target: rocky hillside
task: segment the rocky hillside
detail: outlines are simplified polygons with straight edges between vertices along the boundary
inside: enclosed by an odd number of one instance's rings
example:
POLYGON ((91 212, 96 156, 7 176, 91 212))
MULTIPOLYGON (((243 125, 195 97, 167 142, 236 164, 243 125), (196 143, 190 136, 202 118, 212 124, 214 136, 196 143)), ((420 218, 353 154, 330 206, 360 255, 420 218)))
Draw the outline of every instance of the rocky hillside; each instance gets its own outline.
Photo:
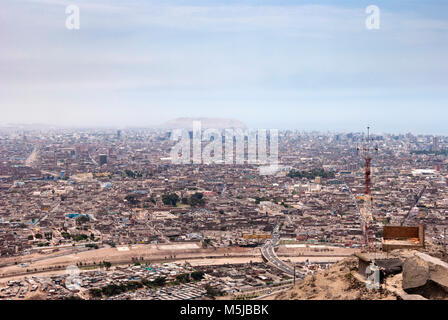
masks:
POLYGON ((308 277, 289 291, 279 294, 275 299, 298 300, 424 300, 448 300, 448 264, 436 256, 430 255, 428 249, 426 253, 413 250, 394 250, 382 258, 376 257, 375 263, 382 268, 383 277, 381 289, 377 290, 368 290, 365 283, 365 278, 358 273, 358 257, 366 258, 364 254, 347 258, 337 263, 327 270, 320 271, 308 277), (394 261, 394 267, 387 267, 388 262, 394 261))
POLYGON ((313 275, 309 276, 303 281, 297 284, 294 288, 289 291, 279 294, 275 299, 284 300, 396 300, 396 296, 386 290, 376 291, 369 291, 364 284, 356 279, 353 274, 357 269, 357 257, 349 257, 335 264, 326 270, 317 272, 313 275))

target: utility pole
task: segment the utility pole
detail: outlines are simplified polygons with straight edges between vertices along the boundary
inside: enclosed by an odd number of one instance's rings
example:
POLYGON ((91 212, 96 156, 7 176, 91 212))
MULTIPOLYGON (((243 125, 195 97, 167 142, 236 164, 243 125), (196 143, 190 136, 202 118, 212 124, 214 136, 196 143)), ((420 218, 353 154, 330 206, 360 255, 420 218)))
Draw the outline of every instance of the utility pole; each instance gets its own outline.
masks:
POLYGON ((444 229, 444 254, 446 258, 447 255, 447 248, 446 233, 446 226, 444 229))
POLYGON ((294 263, 294 279, 293 284, 295 288, 296 282, 296 266, 294 263))

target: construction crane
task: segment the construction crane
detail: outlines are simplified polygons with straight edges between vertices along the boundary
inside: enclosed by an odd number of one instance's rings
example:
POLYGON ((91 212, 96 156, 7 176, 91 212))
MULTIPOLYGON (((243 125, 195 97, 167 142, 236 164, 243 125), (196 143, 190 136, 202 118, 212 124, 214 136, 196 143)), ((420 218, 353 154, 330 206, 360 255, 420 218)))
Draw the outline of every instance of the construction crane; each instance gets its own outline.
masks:
POLYGON ((419 202, 421 198, 425 192, 427 188, 427 186, 424 186, 424 187, 418 195, 415 195, 415 199, 413 204, 406 215, 403 219, 400 225, 401 226, 403 226, 406 221, 410 215, 412 211, 412 210, 419 202))
POLYGON ((367 127, 367 136, 362 146, 362 147, 357 146, 357 153, 361 155, 364 159, 365 163, 365 183, 364 200, 364 204, 360 211, 362 222, 362 227, 364 242, 364 246, 369 246, 369 234, 370 226, 373 220, 372 213, 372 206, 371 183, 371 172, 372 154, 373 152, 378 153, 378 144, 374 148, 372 145, 372 140, 370 136, 370 127, 367 127))

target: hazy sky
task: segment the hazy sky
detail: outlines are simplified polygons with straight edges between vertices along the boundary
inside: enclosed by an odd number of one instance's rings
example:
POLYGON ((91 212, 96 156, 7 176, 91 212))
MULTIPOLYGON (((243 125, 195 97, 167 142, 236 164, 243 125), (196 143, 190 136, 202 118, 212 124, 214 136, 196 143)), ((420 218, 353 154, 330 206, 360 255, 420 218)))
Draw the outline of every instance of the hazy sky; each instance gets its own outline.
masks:
POLYGON ((384 1, 372 0, 366 1, 234 0, 115 0, 0 0, 0 123, 41 123, 67 125, 83 125, 150 126, 178 117, 226 117, 241 120, 251 127, 360 131, 369 123, 377 132, 448 133, 448 1, 384 1), (80 30, 67 30, 65 8, 69 3, 80 7, 80 30), (380 30, 366 30, 367 5, 377 5, 381 11, 380 30))

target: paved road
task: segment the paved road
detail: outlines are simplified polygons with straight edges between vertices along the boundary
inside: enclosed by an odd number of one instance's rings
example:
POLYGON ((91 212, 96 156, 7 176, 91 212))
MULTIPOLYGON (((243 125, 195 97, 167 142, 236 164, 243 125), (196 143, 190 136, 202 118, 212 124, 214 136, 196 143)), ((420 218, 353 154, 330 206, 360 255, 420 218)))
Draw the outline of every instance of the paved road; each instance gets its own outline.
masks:
POLYGON ((31 167, 32 167, 37 159, 39 152, 38 148, 36 147, 35 146, 32 152, 26 160, 25 163, 26 166, 31 167))
MULTIPOLYGON (((274 229, 272 233, 272 239, 267 241, 261 250, 263 257, 275 267, 281 271, 289 275, 294 276, 294 268, 290 265, 283 261, 278 258, 275 252, 274 248, 277 244, 279 240, 279 224, 277 224, 274 229)), ((302 279, 306 276, 300 272, 296 271, 296 278, 302 279)))

